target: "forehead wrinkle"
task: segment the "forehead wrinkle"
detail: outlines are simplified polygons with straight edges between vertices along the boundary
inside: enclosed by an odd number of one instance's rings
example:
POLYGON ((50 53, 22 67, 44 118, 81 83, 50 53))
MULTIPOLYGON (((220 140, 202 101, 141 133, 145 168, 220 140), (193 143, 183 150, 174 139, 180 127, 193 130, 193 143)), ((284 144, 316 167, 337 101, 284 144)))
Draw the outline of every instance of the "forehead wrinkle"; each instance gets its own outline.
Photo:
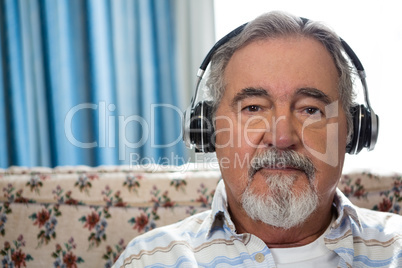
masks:
POLYGON ((313 98, 318 100, 322 102, 327 105, 331 103, 332 102, 331 98, 327 94, 320 90, 315 88, 308 87, 304 87, 297 90, 295 94, 297 96, 304 96, 313 98))
POLYGON ((235 95, 231 103, 231 106, 234 107, 240 102, 245 99, 252 97, 257 97, 270 98, 270 95, 265 89, 261 88, 257 88, 249 87, 243 89, 235 95))

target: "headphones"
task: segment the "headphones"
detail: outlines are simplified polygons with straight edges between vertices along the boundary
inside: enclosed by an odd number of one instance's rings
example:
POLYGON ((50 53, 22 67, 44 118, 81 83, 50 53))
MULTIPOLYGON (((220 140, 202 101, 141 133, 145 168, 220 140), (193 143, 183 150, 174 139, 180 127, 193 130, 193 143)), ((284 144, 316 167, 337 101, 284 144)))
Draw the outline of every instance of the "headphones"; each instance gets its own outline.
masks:
MULTIPOLYGON (((211 117, 212 113, 212 101, 201 101, 195 104, 200 84, 206 69, 210 62, 216 50, 233 38, 241 33, 247 24, 246 23, 233 30, 217 42, 208 53, 204 59, 197 73, 197 80, 196 89, 190 105, 184 113, 183 122, 183 140, 188 148, 195 148, 196 152, 210 153, 215 151, 215 144, 214 125, 211 117)), ((377 141, 379 129, 379 119, 371 107, 368 94, 365 71, 358 57, 349 45, 340 37, 341 43, 345 52, 354 66, 361 81, 363 88, 365 101, 365 105, 361 104, 355 104, 350 109, 353 119, 353 131, 351 139, 346 148, 346 152, 350 154, 358 154, 363 148, 367 148, 369 151, 373 150, 377 141)), ((302 18, 301 19, 305 25, 309 19, 302 18)))

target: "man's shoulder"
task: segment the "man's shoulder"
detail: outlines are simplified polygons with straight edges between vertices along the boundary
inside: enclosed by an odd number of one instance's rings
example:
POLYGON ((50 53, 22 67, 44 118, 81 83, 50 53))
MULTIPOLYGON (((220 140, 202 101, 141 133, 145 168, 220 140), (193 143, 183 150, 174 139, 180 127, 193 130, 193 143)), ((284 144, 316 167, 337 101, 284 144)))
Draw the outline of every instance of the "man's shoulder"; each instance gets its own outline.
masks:
POLYGON ((382 212, 362 208, 358 208, 357 211, 360 222, 360 228, 352 228, 354 255, 359 257, 353 258, 356 263, 363 262, 368 267, 377 267, 378 263, 383 263, 383 267, 401 267, 402 261, 402 216, 394 213, 382 212))
POLYGON ((179 245, 182 246, 191 247, 195 244, 203 243, 209 230, 208 225, 209 219, 211 214, 210 210, 193 215, 176 223, 156 228, 136 237, 129 242, 116 264, 116 267, 129 260, 134 263, 137 261, 141 263, 143 262, 148 263, 151 256, 158 257, 160 252, 169 253, 174 256, 174 248, 179 245))
POLYGON ((378 211, 366 208, 359 207, 355 205, 338 189, 337 192, 336 199, 334 199, 338 212, 342 215, 342 222, 347 219, 356 227, 361 228, 362 231, 366 230, 366 232, 370 230, 377 230, 379 235, 384 234, 396 233, 397 234, 402 234, 402 215, 397 214, 395 213, 378 211), (382 231, 386 231, 385 233, 382 231))
POLYGON ((394 231, 397 231, 402 234, 402 215, 401 215, 394 213, 377 211, 369 209, 363 208, 357 208, 358 213, 360 221, 362 222, 365 227, 378 228, 391 228, 396 230, 394 231))
POLYGON ((382 247, 395 248, 395 247, 401 250, 402 246, 402 216, 398 214, 393 213, 376 211, 368 209, 362 208, 358 208, 358 212, 360 223, 361 228, 361 232, 354 238, 355 242, 364 242, 365 245, 378 246, 382 247))

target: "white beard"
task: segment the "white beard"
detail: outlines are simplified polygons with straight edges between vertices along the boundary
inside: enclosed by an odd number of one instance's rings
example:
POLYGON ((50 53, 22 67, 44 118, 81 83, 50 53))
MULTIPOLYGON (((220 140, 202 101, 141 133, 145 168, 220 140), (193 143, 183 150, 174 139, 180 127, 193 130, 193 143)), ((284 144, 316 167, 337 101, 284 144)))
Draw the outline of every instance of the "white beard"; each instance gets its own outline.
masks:
POLYGON ((285 229, 288 229, 300 225, 314 212, 318 205, 318 195, 314 185, 311 181, 307 184, 303 190, 296 193, 292 190, 296 176, 278 175, 274 175, 266 178, 266 181, 269 192, 262 194, 256 194, 251 187, 252 178, 249 183, 244 192, 241 200, 243 208, 251 219, 258 221, 261 221, 269 225, 285 229))

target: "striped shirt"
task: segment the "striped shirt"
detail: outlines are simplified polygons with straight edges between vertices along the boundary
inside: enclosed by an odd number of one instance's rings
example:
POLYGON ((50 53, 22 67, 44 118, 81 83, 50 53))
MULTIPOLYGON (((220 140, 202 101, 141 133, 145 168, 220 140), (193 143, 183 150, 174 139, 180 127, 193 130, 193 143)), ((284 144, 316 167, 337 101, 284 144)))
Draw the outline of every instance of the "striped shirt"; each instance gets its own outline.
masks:
MULTIPOLYGON (((235 228, 228 211, 224 184, 222 180, 217 187, 213 201, 211 210, 190 217, 180 222, 155 229, 133 239, 128 245, 113 267, 236 267, 276 267, 274 259, 270 250, 262 240, 252 234, 237 234, 235 228)), ((338 188, 333 202, 338 214, 324 237, 325 246, 339 256, 339 262, 338 267, 402 267, 402 216, 395 214, 379 212, 355 207, 338 188)))

